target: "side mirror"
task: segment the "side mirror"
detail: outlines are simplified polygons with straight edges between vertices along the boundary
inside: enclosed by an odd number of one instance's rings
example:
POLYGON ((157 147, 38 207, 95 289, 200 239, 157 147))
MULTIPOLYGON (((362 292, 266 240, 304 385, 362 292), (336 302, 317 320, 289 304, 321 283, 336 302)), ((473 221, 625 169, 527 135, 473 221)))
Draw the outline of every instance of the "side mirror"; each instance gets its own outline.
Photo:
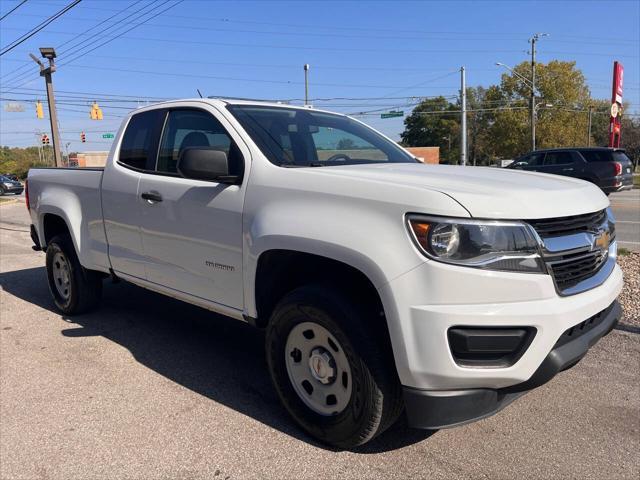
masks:
POLYGON ((185 178, 212 181, 232 184, 237 182, 239 177, 234 175, 229 175, 229 170, 228 159, 226 153, 214 147, 188 147, 181 152, 178 160, 177 167, 178 172, 185 178))
POLYGON ((522 162, 516 162, 512 164, 511 168, 520 169, 528 165, 528 163, 526 162, 520 161, 522 162))

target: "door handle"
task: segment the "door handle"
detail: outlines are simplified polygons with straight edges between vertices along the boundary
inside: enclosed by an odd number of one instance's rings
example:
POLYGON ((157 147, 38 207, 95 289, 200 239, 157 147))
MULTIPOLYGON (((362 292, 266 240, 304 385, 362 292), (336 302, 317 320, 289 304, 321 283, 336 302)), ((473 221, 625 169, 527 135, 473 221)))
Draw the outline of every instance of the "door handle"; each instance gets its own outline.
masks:
POLYGON ((562 171, 572 171, 575 169, 571 167, 572 168, 563 168, 562 171))
POLYGON ((150 204, 159 203, 157 202, 162 202, 162 196, 157 192, 149 191, 151 192, 145 192, 141 194, 141 198, 145 200, 150 204))

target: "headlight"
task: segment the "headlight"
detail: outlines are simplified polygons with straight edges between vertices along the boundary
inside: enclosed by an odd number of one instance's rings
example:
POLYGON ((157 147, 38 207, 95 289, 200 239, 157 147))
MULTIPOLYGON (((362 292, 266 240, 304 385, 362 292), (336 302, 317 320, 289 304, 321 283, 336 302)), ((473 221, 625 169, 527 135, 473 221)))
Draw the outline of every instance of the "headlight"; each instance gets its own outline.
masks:
POLYGON ((407 221, 410 232, 420 251, 431 259, 446 263, 492 270, 538 273, 545 273, 545 268, 539 253, 539 246, 534 232, 525 223, 466 219, 454 219, 416 215, 408 215, 407 221))
POLYGON ((4 185, 8 187, 13 187, 13 184, 8 182, 3 182, 4 185))

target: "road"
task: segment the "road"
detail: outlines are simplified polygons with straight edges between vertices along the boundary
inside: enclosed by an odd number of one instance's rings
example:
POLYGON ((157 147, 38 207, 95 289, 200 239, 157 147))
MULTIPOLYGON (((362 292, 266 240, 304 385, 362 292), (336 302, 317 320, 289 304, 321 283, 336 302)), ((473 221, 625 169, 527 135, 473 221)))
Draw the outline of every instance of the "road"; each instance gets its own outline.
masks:
POLYGON ((367 446, 355 451, 336 451, 322 447, 295 427, 280 404, 267 376, 261 333, 243 324, 124 283, 106 283, 102 308, 94 313, 66 319, 54 310, 46 284, 43 254, 31 251, 24 204, 0 205, 0 303, 0 479, 171 478, 435 478, 587 478, 639 479, 640 423, 640 335, 616 330, 597 344, 582 362, 541 388, 526 395, 498 415, 464 427, 434 432, 411 430, 401 423, 367 446))
POLYGON ((609 197, 616 220, 616 233, 620 247, 623 247, 633 251, 640 251, 640 189, 635 189, 627 191, 611 194, 609 197))

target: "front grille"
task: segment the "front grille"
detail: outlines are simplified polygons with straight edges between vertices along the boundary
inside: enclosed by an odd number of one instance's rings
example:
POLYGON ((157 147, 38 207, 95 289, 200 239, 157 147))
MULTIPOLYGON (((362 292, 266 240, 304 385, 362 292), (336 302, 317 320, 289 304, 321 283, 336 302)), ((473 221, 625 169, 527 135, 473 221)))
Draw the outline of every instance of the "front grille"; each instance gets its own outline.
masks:
POLYGON ((560 291, 566 290, 576 285, 582 281, 596 274, 601 267, 606 263, 608 251, 598 251, 586 253, 581 253, 570 255, 566 255, 555 261, 549 264, 555 282, 557 287, 560 291))
MULTIPOLYGON (((593 213, 571 216, 527 221, 543 241, 543 258, 554 281, 557 291, 562 295, 574 294, 596 286, 596 281, 589 283, 584 281, 596 275, 607 263, 609 250, 608 246, 615 238, 615 228, 608 218, 606 209, 593 213), (575 235, 582 233, 586 235, 575 235)), ((601 279, 597 281, 601 282, 605 279, 601 273, 601 279)))
POLYGON ((597 231, 599 226, 605 222, 607 217, 605 209, 594 213, 573 216, 554 218, 550 219, 532 220, 527 221, 536 231, 541 238, 573 234, 582 232, 597 231))

